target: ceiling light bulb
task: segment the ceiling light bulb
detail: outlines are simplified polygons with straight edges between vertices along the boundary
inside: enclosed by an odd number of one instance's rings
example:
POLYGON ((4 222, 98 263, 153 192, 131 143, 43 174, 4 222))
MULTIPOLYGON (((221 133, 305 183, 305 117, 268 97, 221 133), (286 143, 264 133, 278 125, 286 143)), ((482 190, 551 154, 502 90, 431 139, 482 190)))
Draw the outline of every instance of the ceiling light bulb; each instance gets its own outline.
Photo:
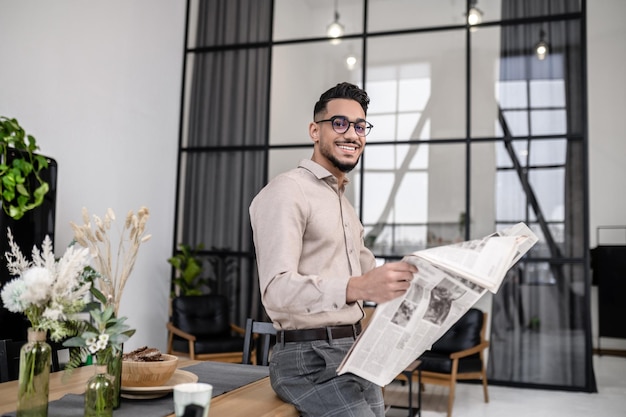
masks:
POLYGON ((535 49, 537 57, 540 60, 544 60, 546 57, 549 51, 549 47, 547 43, 546 42, 542 40, 536 44, 535 49))
POLYGON ((344 31, 344 27, 337 21, 339 20, 336 20, 330 24, 327 29, 327 36, 331 38, 337 38, 343 35, 344 31))
POLYGON ((355 68, 357 61, 356 57, 352 55, 351 55, 346 58, 346 63, 347 67, 349 70, 353 70, 355 68))
POLYGON ((339 23, 339 17, 338 9, 337 0, 335 0, 334 17, 334 21, 328 25, 326 32, 327 36, 332 39, 330 42, 333 46, 338 44, 342 41, 339 39, 344 33, 344 26, 339 23))
POLYGON ((476 7, 474 6, 469 9, 467 17, 467 23, 470 25, 475 25, 481 23, 482 19, 482 12, 476 7))

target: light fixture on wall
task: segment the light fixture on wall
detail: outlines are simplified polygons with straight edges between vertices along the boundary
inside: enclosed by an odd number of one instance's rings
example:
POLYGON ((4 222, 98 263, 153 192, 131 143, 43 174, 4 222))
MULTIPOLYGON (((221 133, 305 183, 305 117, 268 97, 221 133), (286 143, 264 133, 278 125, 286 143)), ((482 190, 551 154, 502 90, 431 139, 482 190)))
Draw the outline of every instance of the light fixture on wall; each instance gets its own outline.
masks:
POLYGON ((534 47, 536 55, 539 60, 544 60, 548 54, 549 52, 549 45, 545 39, 545 33, 543 29, 540 32, 540 39, 538 43, 534 47))
POLYGON ((328 25, 326 33, 327 35, 331 39, 330 43, 334 45, 340 43, 340 38, 344 33, 344 27, 339 21, 338 5, 337 4, 338 0, 335 0, 334 14, 334 18, 333 22, 328 25))
POLYGON ((468 25, 473 26, 482 22, 482 18, 483 12, 476 6, 477 2, 477 0, 471 0, 470 3, 470 7, 467 14, 467 21, 468 25))

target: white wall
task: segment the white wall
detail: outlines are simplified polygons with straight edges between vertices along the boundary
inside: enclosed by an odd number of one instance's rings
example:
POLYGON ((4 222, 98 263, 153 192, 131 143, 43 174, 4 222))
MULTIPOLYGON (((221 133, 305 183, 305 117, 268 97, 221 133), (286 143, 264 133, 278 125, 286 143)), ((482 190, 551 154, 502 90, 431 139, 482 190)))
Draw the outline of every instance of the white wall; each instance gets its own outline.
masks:
MULTIPOLYGON (((184 2, 167 0, 110 0, 103 2, 72 0, 0 0, 0 115, 16 117, 39 142, 43 153, 56 159, 59 165, 56 241, 58 254, 71 239, 70 221, 79 221, 83 205, 98 215, 111 206, 121 218, 129 210, 146 204, 153 213, 147 227, 154 237, 142 249, 122 303, 122 311, 138 331, 129 344, 165 347, 169 269, 166 260, 171 251, 173 231, 176 151, 184 32, 184 2)), ((588 41, 591 247, 596 246, 595 231, 598 225, 626 225, 626 195, 622 183, 626 176, 626 135, 621 122, 626 112, 626 82, 622 73, 626 62, 626 27, 622 24, 626 3, 622 0, 588 1, 588 41)))
MULTIPOLYGON (((601 1, 588 1, 588 72, 589 122, 590 210, 590 247, 597 246, 596 231, 597 226, 626 225, 626 188, 623 184, 626 177, 626 135, 623 122, 626 111, 626 82, 623 69, 626 65, 626 27, 623 23, 623 18, 626 14, 626 3, 622 0, 605 0, 601 1)), ((623 244, 626 237, 626 231, 622 230, 620 235, 602 234, 599 242, 604 244, 617 243, 623 244)), ((626 340, 603 338, 600 347, 626 349, 626 340)), ((594 335, 597 335, 597 317, 596 313, 597 295, 595 286, 592 290, 592 313, 594 335)), ((597 336, 592 341, 597 345, 597 336)))
POLYGON ((153 238, 141 247, 134 271, 122 298, 121 314, 129 317, 128 323, 138 330, 126 347, 133 348, 144 344, 165 349, 170 268, 166 261, 172 251, 178 127, 183 47, 185 2, 165 0, 109 0, 105 2, 73 0, 40 1, 34 0, 0 0, 0 115, 17 118, 24 128, 37 139, 42 153, 58 161, 58 181, 55 252, 61 255, 73 237, 69 221, 81 222, 81 209, 86 206, 91 213, 102 216, 109 206, 116 212, 120 229, 127 212, 145 205, 152 211, 147 227, 153 238))

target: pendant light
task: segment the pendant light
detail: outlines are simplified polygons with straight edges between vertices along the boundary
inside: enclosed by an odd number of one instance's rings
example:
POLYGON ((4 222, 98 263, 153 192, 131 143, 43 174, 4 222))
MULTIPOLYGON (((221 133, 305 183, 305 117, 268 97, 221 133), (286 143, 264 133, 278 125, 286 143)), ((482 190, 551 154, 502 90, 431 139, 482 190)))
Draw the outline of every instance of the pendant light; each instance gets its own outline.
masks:
POLYGON ((326 32, 327 36, 331 39, 330 43, 334 45, 340 43, 340 38, 344 33, 344 27, 339 21, 338 5, 337 4, 338 0, 335 0, 334 14, 334 18, 333 22, 328 25, 326 32))
POLYGON ((549 45, 545 39, 545 33, 543 29, 540 32, 540 39, 538 43, 534 47, 536 55, 539 60, 544 60, 548 54, 549 52, 549 45))
POLYGON ((481 10, 476 6, 477 2, 477 0, 471 0, 470 3, 470 7, 467 14, 467 21, 468 25, 473 26, 482 22, 482 16, 483 14, 481 10))

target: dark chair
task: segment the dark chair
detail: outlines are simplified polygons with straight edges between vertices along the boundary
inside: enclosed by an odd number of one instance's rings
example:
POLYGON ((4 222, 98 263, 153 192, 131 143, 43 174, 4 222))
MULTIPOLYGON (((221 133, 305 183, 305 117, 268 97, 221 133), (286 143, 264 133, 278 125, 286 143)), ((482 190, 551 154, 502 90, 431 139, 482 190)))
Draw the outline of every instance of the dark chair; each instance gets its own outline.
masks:
MULTIPOLYGON (((19 370, 20 352, 21 348, 27 341, 15 341, 8 339, 6 340, 0 340, 0 383, 18 379, 19 375, 19 370)), ((61 370, 61 367, 59 363, 58 350, 65 348, 49 341, 48 342, 51 346, 51 371, 54 372, 61 370)))
POLYGON ((182 296, 172 299, 172 314, 167 326, 169 334, 167 353, 178 355, 187 355, 193 360, 210 360, 235 363, 241 363, 244 343, 244 329, 229 322, 229 307, 227 297, 220 295, 211 294, 198 296, 182 296))
POLYGON ((243 359, 242 363, 247 364, 254 364, 266 366, 269 365, 269 359, 272 339, 276 336, 277 332, 271 322, 261 322, 248 318, 246 322, 245 331, 244 342, 243 359))
POLYGON ((451 417, 455 394, 456 380, 481 380, 482 382, 485 402, 489 403, 486 372, 484 358, 484 351, 489 346, 489 342, 485 340, 485 335, 487 319, 487 314, 476 308, 471 308, 436 342, 432 346, 431 350, 425 352, 420 358, 421 383, 447 386, 449 390, 447 416, 451 417))

